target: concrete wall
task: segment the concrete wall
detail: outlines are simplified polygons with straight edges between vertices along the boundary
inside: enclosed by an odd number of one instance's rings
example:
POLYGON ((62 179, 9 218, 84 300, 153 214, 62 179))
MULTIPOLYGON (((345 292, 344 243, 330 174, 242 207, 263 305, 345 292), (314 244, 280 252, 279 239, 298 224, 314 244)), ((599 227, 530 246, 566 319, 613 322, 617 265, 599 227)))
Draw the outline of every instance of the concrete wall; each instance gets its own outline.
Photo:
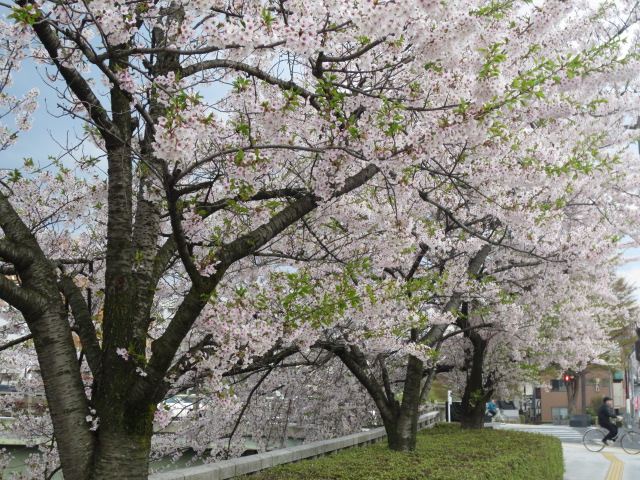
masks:
MULTIPOLYGON (((344 449, 368 445, 386 439, 385 429, 381 427, 369 431, 353 434, 348 436, 305 444, 298 446, 240 458, 222 461, 207 465, 182 469, 151 475, 149 480, 222 480, 231 479, 239 476, 257 472, 274 466, 297 462, 304 459, 311 459, 321 457, 344 449)), ((435 411, 420 416, 418 429, 431 428, 438 420, 439 412, 435 411)))

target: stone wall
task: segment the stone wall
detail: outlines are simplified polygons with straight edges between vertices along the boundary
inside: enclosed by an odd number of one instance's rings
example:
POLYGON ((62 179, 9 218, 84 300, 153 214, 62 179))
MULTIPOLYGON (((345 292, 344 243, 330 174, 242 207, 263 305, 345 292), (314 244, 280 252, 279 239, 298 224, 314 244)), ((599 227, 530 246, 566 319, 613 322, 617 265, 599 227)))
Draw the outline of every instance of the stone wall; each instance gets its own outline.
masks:
MULTIPOLYGON (((305 444, 289 448, 276 450, 260 454, 217 462, 212 464, 182 469, 151 475, 149 480, 225 480, 260 471, 274 466, 297 462, 301 460, 321 457, 344 449, 368 445, 386 439, 385 429, 381 427, 368 431, 337 438, 305 444)), ((431 428, 440 419, 438 410, 420 416, 418 429, 431 428)))

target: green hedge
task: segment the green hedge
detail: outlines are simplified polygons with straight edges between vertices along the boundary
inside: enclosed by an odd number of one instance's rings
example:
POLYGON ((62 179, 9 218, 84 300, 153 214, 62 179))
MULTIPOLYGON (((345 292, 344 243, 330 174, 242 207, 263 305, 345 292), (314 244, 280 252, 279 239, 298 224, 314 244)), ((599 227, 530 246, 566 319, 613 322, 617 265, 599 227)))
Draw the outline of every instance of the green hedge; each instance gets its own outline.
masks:
POLYGON ((562 480, 564 471, 561 442, 558 438, 537 434, 514 431, 485 429, 481 430, 462 430, 458 424, 438 424, 433 428, 419 432, 417 447, 414 452, 396 452, 388 450, 384 442, 365 447, 345 450, 326 457, 273 468, 247 478, 253 480, 465 480, 562 480))

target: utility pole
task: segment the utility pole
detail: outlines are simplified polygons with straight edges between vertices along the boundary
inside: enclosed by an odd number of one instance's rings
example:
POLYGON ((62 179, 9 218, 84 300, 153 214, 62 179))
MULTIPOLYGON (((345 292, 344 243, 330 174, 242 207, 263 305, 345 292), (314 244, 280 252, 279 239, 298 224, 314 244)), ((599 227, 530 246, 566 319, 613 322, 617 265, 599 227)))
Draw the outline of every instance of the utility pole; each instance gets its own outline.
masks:
POLYGON ((580 375, 581 397, 581 411, 583 415, 587 415, 587 394, 586 390, 587 386, 586 379, 586 368, 580 371, 580 375))

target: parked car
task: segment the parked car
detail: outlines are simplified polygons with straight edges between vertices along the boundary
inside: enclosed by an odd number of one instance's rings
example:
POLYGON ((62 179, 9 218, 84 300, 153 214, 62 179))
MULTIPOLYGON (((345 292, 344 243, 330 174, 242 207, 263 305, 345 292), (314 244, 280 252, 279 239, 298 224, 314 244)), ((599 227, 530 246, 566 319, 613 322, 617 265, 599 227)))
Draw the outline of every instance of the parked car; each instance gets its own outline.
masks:
POLYGON ((179 395, 165 399, 161 404, 160 408, 167 410, 171 413, 172 419, 177 420, 182 420, 189 416, 194 409, 197 408, 198 398, 191 395, 179 395))

